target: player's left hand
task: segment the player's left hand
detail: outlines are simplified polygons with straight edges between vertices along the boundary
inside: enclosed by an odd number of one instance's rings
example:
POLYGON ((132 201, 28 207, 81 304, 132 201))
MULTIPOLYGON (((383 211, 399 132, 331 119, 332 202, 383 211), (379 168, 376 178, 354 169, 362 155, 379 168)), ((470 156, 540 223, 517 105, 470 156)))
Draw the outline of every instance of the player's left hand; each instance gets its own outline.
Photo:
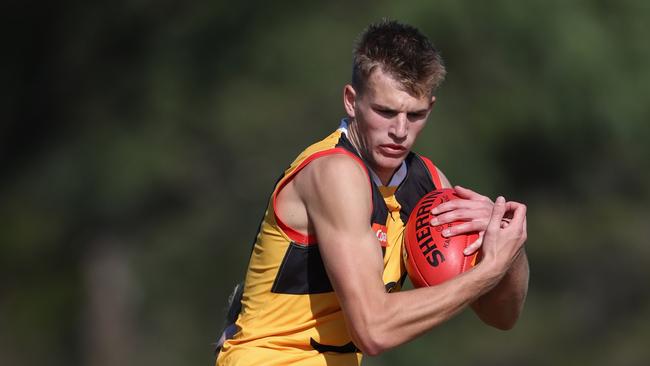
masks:
POLYGON ((490 219, 494 204, 491 199, 466 188, 459 186, 455 186, 454 191, 461 199, 450 200, 439 205, 431 210, 432 215, 436 216, 431 220, 431 225, 435 226, 457 221, 463 221, 463 223, 443 230, 442 235, 446 237, 470 233, 479 233, 478 239, 473 243, 467 246, 463 254, 470 255, 477 251, 482 245, 484 235, 490 219))

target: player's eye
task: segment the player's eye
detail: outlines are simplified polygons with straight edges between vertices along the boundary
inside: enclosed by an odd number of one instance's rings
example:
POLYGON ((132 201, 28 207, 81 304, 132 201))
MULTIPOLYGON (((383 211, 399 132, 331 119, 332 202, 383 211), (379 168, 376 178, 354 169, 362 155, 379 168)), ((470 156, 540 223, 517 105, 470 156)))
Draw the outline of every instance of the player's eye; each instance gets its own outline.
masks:
POLYGON ((415 113, 408 113, 407 118, 410 120, 418 120, 423 118, 426 116, 426 112, 419 112, 415 113))
POLYGON ((396 116, 397 114, 397 112, 389 109, 375 109, 376 112, 380 115, 385 118, 392 118, 396 116))

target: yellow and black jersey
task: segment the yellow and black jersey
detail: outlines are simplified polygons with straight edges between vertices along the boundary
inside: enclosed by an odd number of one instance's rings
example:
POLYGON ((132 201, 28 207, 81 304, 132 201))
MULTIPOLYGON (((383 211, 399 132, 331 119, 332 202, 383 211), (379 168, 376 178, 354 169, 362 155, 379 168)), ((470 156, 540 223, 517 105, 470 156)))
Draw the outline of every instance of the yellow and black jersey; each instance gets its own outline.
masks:
POLYGON ((233 337, 225 341, 217 358, 217 365, 358 365, 361 360, 361 354, 350 339, 340 306, 326 272, 318 247, 318 238, 301 233, 287 226, 276 213, 275 202, 278 192, 306 166, 315 159, 334 154, 343 154, 358 162, 367 171, 372 194, 373 208, 370 225, 377 236, 377 245, 381 245, 384 258, 383 280, 387 291, 399 291, 407 274, 402 259, 402 246, 404 226, 412 209, 422 196, 441 185, 436 169, 430 160, 411 152, 388 186, 381 186, 376 176, 363 161, 347 137, 345 126, 304 150, 287 169, 275 187, 253 247, 245 280, 241 302, 241 311, 236 321, 236 331, 233 337))

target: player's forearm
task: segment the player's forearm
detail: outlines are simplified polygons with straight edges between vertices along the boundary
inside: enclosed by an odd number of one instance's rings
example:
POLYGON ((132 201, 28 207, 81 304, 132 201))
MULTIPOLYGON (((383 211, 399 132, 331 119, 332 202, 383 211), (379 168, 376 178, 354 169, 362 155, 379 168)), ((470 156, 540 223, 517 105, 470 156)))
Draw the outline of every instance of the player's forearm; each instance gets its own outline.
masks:
POLYGON ((382 312, 374 313, 372 322, 365 324, 365 329, 358 329, 358 336, 356 341, 363 344, 364 353, 377 354, 407 342, 448 320, 472 303, 481 295, 496 285, 502 276, 497 272, 491 272, 488 267, 476 268, 453 279, 437 286, 416 289, 408 291, 386 294, 381 299, 381 306, 382 312))
POLYGON ((527 293, 529 276, 529 267, 527 257, 523 248, 506 274, 498 284, 491 290, 480 297, 472 306, 477 315, 487 324, 502 330, 507 330, 512 328, 518 319, 523 307, 527 293))

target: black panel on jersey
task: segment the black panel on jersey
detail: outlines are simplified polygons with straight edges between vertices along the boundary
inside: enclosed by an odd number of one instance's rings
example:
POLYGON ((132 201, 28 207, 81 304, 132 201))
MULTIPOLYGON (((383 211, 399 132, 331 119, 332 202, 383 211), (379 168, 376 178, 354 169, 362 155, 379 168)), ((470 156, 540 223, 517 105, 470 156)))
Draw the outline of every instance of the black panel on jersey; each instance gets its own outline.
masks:
MULTIPOLYGON (((372 190, 373 210, 371 220, 371 224, 376 223, 382 225, 386 225, 386 221, 388 216, 388 209, 384 200, 378 188, 371 179, 370 183, 372 190)), ((341 147, 349 151, 359 157, 363 161, 365 165, 369 175, 370 175, 369 169, 365 161, 358 153, 345 134, 341 134, 339 141, 336 146, 341 147)))
POLYGON ((327 345, 321 344, 312 338, 310 338, 310 345, 316 350, 320 353, 330 352, 341 353, 354 353, 361 351, 355 346, 353 342, 350 342, 342 346, 337 346, 327 345))
POLYGON ((306 294, 312 294, 332 292, 333 289, 328 277, 317 245, 301 245, 291 242, 286 252, 272 287, 271 292, 276 293, 301 295, 306 294))
POLYGON ((411 212, 421 197, 436 188, 430 173, 422 159, 416 154, 411 151, 405 160, 408 169, 406 177, 396 192, 395 195, 401 206, 400 217, 405 225, 411 212))

